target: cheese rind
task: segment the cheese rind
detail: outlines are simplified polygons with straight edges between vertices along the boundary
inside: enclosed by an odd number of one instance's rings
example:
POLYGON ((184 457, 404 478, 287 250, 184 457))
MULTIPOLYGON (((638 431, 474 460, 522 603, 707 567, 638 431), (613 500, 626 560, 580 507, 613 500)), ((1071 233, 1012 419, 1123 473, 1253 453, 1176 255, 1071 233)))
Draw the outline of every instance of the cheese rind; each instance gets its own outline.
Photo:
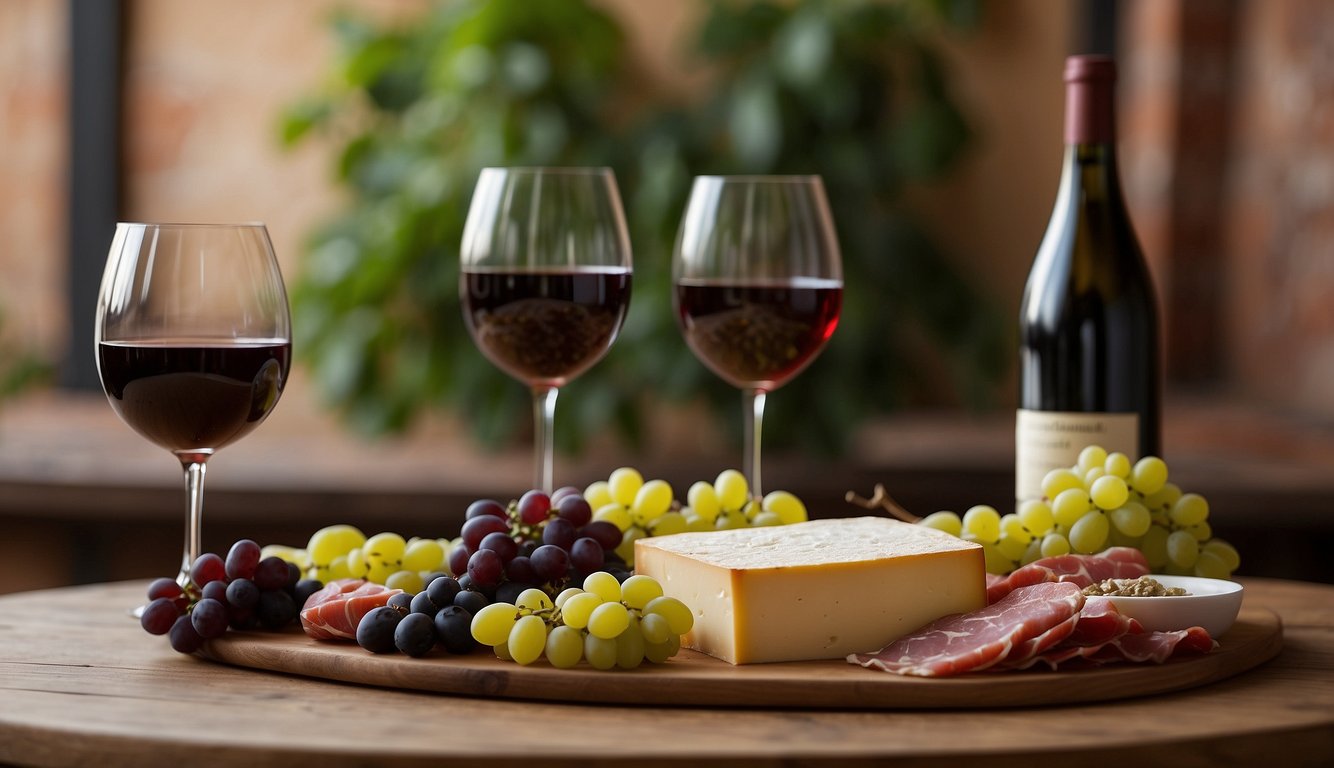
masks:
POLYGON ((974 610, 985 605, 985 574, 982 547, 936 530, 884 518, 820 520, 785 526, 683 534, 637 540, 636 571, 656 578, 668 595, 684 601, 695 615, 695 624, 683 644, 734 664, 839 658, 851 653, 872 651, 942 616, 974 610))

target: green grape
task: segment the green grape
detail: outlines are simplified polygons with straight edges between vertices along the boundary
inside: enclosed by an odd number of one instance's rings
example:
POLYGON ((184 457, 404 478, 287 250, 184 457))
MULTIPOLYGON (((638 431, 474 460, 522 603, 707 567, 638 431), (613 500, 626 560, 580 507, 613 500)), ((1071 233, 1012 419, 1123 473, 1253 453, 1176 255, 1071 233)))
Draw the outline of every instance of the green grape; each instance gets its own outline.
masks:
POLYGON ((997 541, 1000 536, 1000 515, 994 508, 986 505, 976 505, 967 510, 963 516, 962 523, 964 530, 973 533, 982 541, 991 542, 997 541))
POLYGON ((367 539, 359 529, 349 525, 334 525, 317 530, 311 537, 306 548, 307 555, 312 563, 318 565, 327 565, 337 556, 346 554, 350 549, 361 546, 367 539))
POLYGON ((590 616, 594 609, 603 604, 603 599, 594 593, 581 591, 580 594, 569 597, 561 608, 561 615, 566 625, 577 629, 582 629, 586 627, 590 616))
POLYGON ((1000 554, 1013 564, 1021 560, 1026 550, 1031 537, 1021 541, 1011 537, 1003 535, 994 546, 1000 554))
POLYGON ((309 578, 315 579, 320 581, 326 583, 332 580, 331 571, 330 567, 313 566, 308 571, 309 578))
POLYGON ((719 474, 714 483, 714 488, 720 505, 720 509, 725 511, 742 509, 748 499, 748 487, 744 475, 735 469, 728 469, 719 474))
POLYGON ((508 641, 492 646, 493 652, 497 658, 503 661, 514 661, 513 657, 509 650, 508 641))
POLYGON ((300 568, 305 569, 311 567, 312 563, 307 550, 300 549, 288 546, 271 544, 261 547, 261 558, 276 557, 295 564, 300 568))
POLYGON ((1135 489, 1147 497, 1151 497, 1162 489, 1168 478, 1168 468, 1166 464, 1161 458, 1154 456, 1147 456, 1137 461, 1131 472, 1131 482, 1135 489))
POLYGON ((616 639, 607 639, 598 637, 592 634, 584 636, 584 656, 592 667, 599 670, 608 670, 616 666, 618 645, 616 639))
POLYGON ((401 562, 406 548, 406 543, 402 536, 396 533, 388 532, 381 532, 367 539, 362 547, 367 557, 368 561, 377 558, 383 561, 397 563, 401 562))
POLYGON ((697 481, 689 489, 687 495, 687 504, 699 518, 711 522, 717 517, 721 509, 719 499, 713 485, 705 481, 697 481))
POLYGON ((762 511, 753 518, 750 522, 751 527, 771 527, 783 525, 783 521, 776 513, 772 512, 762 511))
POLYGON ((613 502, 613 503, 597 508, 592 519, 610 522, 623 532, 629 529, 633 523, 629 510, 621 504, 613 502))
POLYGON ((983 549, 985 570, 989 573, 999 575, 1007 574, 1014 569, 1014 561, 1003 554, 998 548, 996 544, 979 542, 983 549))
POLYGON ((1176 576, 1190 576, 1194 575, 1194 567, 1185 567, 1177 565, 1169 560, 1169 561, 1164 570, 1165 574, 1176 576))
POLYGON ((1105 464, 1107 457, 1107 452, 1101 446, 1095 445, 1090 445, 1081 450, 1078 459, 1078 466, 1081 471, 1086 473, 1091 469, 1097 467, 1101 467, 1105 464))
POLYGON ((1156 524, 1151 526, 1144 536, 1140 548, 1153 572, 1159 572, 1168 562, 1167 542, 1170 531, 1166 528, 1156 524))
POLYGON ((440 568, 444 560, 445 553, 443 547, 435 539, 419 539, 408 545, 403 556, 402 564, 404 568, 416 571, 433 571, 440 568))
POLYGON ((642 476, 637 470, 629 467, 622 467, 613 471, 608 480, 608 487, 613 501, 628 508, 635 500, 636 496, 644 483, 642 476))
POLYGON ((949 511, 938 511, 921 519, 918 524, 946 532, 956 537, 962 536, 962 520, 956 513, 949 511))
POLYGON ((715 530, 714 520, 702 518, 694 514, 692 510, 688 508, 682 512, 686 522, 686 531, 691 532, 710 531, 715 530))
POLYGON ((1196 540, 1202 544, 1208 541, 1212 538, 1212 529, 1207 520, 1190 526, 1187 526, 1181 529, 1191 534, 1196 540))
POLYGON ((1114 452, 1108 454, 1103 466, 1105 471, 1109 475, 1114 476, 1124 480, 1129 479, 1132 467, 1130 460, 1124 453, 1118 452, 1114 452))
POLYGON ((664 663, 678 653, 680 648, 680 642, 679 637, 669 636, 668 640, 661 643, 651 643, 645 642, 645 649, 644 654, 646 659, 652 663, 656 664, 660 664, 664 663))
POLYGON ((555 597, 554 604, 556 608, 563 608, 566 602, 572 597, 579 594, 584 594, 583 590, 577 587, 568 587, 562 591, 555 597))
POLYGON ((1191 526, 1202 522, 1207 518, 1209 511, 1207 502, 1202 496, 1192 493, 1188 493, 1181 496, 1172 506, 1170 515, 1173 522, 1177 525, 1183 527, 1191 526))
POLYGON ((546 645, 547 636, 546 623, 541 617, 534 615, 527 615, 518 619, 514 624, 507 641, 509 651, 513 660, 520 665, 528 665, 540 658, 546 645))
POLYGON ((619 602, 622 598, 621 585, 613 575, 604 571, 597 571, 587 576, 582 586, 585 591, 597 595, 605 602, 612 603, 619 602))
POLYGON ((554 607, 552 600, 543 590, 535 588, 529 588, 521 592, 518 596, 516 602, 517 607, 531 611, 549 610, 554 607))
POLYGON ((1017 514, 1012 513, 1002 516, 1000 522, 1002 538, 1007 538, 1017 542, 1022 545, 1026 545, 1033 537, 1032 533, 1025 527, 1017 514))
POLYGON ((672 634, 668 620, 660 614, 654 613, 645 613, 641 619, 640 628, 646 644, 656 644, 665 643, 672 634))
POLYGON ((649 601, 642 612, 659 614, 668 620, 672 634, 679 636, 688 633, 693 626, 693 615, 689 608, 682 602, 674 597, 666 596, 649 601))
POLYGON ((1200 552, 1199 543, 1189 532, 1179 530, 1171 533, 1167 538, 1166 545, 1169 562, 1181 568, 1188 569, 1193 568, 1200 552))
POLYGON ((762 508, 760 500, 751 499, 742 507, 742 513, 748 521, 753 521, 755 517, 759 514, 762 508))
POLYGON ((660 584, 654 578, 644 575, 632 575, 621 584, 622 599, 628 608, 642 610, 651 601, 663 595, 663 590, 660 584))
POLYGON ((1042 549, 1044 538, 1034 538, 1027 546, 1023 555, 1020 560, 1021 565, 1026 565, 1043 557, 1042 549))
POLYGON ((340 555, 333 560, 329 565, 327 569, 328 575, 328 579, 321 579, 321 581, 327 582, 333 580, 353 578, 353 575, 348 564, 347 555, 340 555))
POLYGON ((347 553, 346 560, 349 573, 352 578, 362 578, 366 576, 368 569, 368 565, 363 552, 360 548, 354 548, 347 553))
POLYGON ((1081 487, 1065 490, 1057 496, 1052 505, 1053 518, 1056 524, 1068 528, 1091 509, 1091 501, 1085 489, 1081 487))
POLYGON ((471 632, 475 640, 481 644, 494 647, 506 643, 520 611, 515 605, 502 602, 497 602, 486 606, 473 616, 471 624, 471 632))
POLYGON ((585 489, 583 496, 586 502, 595 510, 607 505, 614 503, 609 484, 605 481, 600 480, 592 483, 585 489))
POLYGON ((629 670, 639 667, 643 662, 645 655, 645 641, 641 631, 637 626, 630 626, 615 638, 616 648, 616 664, 619 668, 629 670))
POLYGON ((632 568, 634 564, 634 542, 640 539, 648 536, 644 529, 637 526, 632 526, 623 532, 622 542, 614 549, 615 553, 619 556, 632 568))
POLYGON ((649 522, 668 512, 673 500, 673 492, 669 484, 665 480, 655 479, 643 484, 638 490, 631 505, 631 514, 640 525, 645 525, 649 522))
POLYGON ((762 507, 764 511, 773 513, 778 516, 782 524, 792 524, 808 520, 807 510, 803 502, 795 495, 786 491, 772 491, 763 498, 762 507))
POLYGON ((1130 537, 1141 537, 1147 532, 1152 522, 1150 513, 1143 505, 1133 501, 1127 501, 1124 505, 1110 512, 1110 521, 1115 529, 1130 537))
POLYGON ((1070 489, 1083 488, 1082 476, 1067 468, 1056 468, 1048 472, 1044 477, 1041 485, 1043 497, 1049 500, 1053 500, 1062 492, 1070 489))
POLYGON ((1017 515, 1020 521, 1033 537, 1038 537, 1044 535, 1051 530, 1055 523, 1050 505, 1040 500, 1027 500, 1020 505, 1017 515))
POLYGON ((1041 544, 1041 553, 1043 557, 1051 557, 1070 553, 1070 546, 1066 537, 1059 533, 1050 533, 1043 537, 1041 544))
POLYGON ((1208 578, 1225 579, 1229 577, 1231 572, 1227 567, 1224 561, 1215 553, 1208 551, 1200 551, 1194 566, 1195 575, 1208 578))
POLYGON ((730 530, 744 528, 748 527, 749 523, 743 511, 739 509, 725 510, 716 518, 713 525, 715 530, 730 530))
POLYGON ((605 602, 594 609, 588 620, 587 628, 590 633, 599 637, 610 639, 615 638, 627 629, 630 622, 630 617, 627 609, 621 602, 605 602))
POLYGON ((554 667, 561 669, 573 668, 583 658, 584 644, 582 633, 578 630, 569 626, 557 626, 550 631, 546 638, 544 653, 549 663, 554 667))
POLYGON ((397 562, 388 562, 375 558, 370 558, 367 562, 368 567, 365 578, 370 581, 381 584, 385 584, 391 575, 398 571, 398 566, 397 562))
POLYGON ((1119 508, 1125 504, 1129 498, 1129 488, 1123 479, 1114 475, 1104 475, 1093 482, 1090 491, 1090 498, 1096 506, 1104 510, 1113 510, 1119 508))
POLYGON ((1179 487, 1172 483, 1167 482, 1156 492, 1150 495, 1146 500, 1146 504, 1151 510, 1158 509, 1170 511, 1175 504, 1181 497, 1182 493, 1179 487))
POLYGON ((416 594, 424 588, 423 580, 417 571, 398 570, 387 577, 382 584, 391 589, 400 589, 410 594, 416 594))
POLYGON ((670 511, 652 520, 649 526, 649 533, 654 536, 665 536, 687 531, 687 521, 681 512, 670 511))
POLYGON ((1109 524, 1106 515, 1098 511, 1092 511, 1083 516, 1071 526, 1069 538, 1070 545, 1075 552, 1083 554, 1092 554, 1100 551, 1105 547, 1109 530, 1109 524))
POLYGON ((1218 557, 1224 563, 1226 570, 1230 573, 1236 570, 1240 564, 1239 554, 1235 548, 1225 540, 1215 538, 1203 544, 1202 551, 1218 557))
POLYGON ((1097 480, 1106 475, 1105 470, 1100 466, 1089 469, 1085 474, 1083 480, 1083 485, 1086 490, 1091 489, 1093 485, 1097 480))
POLYGON ((1128 547, 1136 549, 1140 549, 1143 536, 1130 536, 1120 531, 1114 524, 1110 526, 1107 542, 1107 547, 1128 547))

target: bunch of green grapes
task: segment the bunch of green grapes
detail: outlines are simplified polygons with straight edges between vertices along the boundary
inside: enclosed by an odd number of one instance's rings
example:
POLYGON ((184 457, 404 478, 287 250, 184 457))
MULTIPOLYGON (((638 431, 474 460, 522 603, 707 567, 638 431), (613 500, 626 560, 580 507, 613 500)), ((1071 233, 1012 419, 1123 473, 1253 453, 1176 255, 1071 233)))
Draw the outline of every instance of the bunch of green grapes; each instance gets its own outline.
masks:
POLYGON ((305 549, 274 545, 264 547, 263 555, 274 555, 297 565, 305 575, 325 583, 343 578, 361 578, 414 594, 421 591, 429 576, 444 571, 446 555, 451 542, 442 539, 416 538, 406 539, 397 533, 383 532, 367 537, 356 527, 349 525, 331 525, 314 532, 305 549))
POLYGON ((674 499, 672 488, 666 481, 657 479, 645 482, 640 472, 630 467, 622 467, 612 472, 608 480, 593 482, 583 493, 594 512, 593 519, 611 522, 623 532, 622 542, 614 551, 633 568, 634 542, 640 538, 692 531, 702 531, 786 524, 805 521, 808 515, 804 504, 794 495, 786 491, 774 491, 760 499, 752 498, 745 478, 738 470, 724 470, 713 483, 699 481, 690 486, 684 506, 674 499))
POLYGON ((1051 470, 1042 481, 1042 498, 1021 501, 1015 513, 1003 515, 986 505, 971 507, 961 518, 953 512, 936 512, 920 522, 983 545, 988 573, 1003 575, 1040 558, 1070 553, 1093 554, 1113 546, 1133 547, 1143 552, 1153 572, 1227 579, 1241 562, 1235 547, 1214 536, 1208 521, 1208 502, 1196 493, 1185 493, 1168 479, 1168 466, 1160 457, 1148 456, 1132 464, 1126 455, 1091 445, 1083 449, 1075 466, 1051 470))
POLYGON ((497 657, 527 666, 543 657, 555 668, 572 668, 584 659, 597 670, 634 669, 646 659, 653 663, 663 663, 680 651, 680 637, 693 627, 693 617, 687 605, 674 598, 664 596, 660 583, 644 575, 631 576, 622 583, 607 572, 594 572, 585 579, 583 588, 569 587, 553 599, 540 589, 529 589, 520 594, 515 603, 496 602, 475 613, 470 629, 476 642, 492 647, 497 657))

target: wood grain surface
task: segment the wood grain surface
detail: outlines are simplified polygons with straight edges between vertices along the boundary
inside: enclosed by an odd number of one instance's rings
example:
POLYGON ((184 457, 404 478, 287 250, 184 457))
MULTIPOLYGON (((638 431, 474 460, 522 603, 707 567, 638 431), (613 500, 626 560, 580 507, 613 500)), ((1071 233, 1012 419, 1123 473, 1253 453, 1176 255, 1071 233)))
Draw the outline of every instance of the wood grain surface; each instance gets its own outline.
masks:
MULTIPOLYGON (((1250 579, 1244 612, 1273 610, 1283 621, 1283 649, 1273 660, 1220 682, 1172 693, 1105 702, 1001 709, 896 710, 735 707, 604 706, 391 690, 239 668, 174 654, 163 639, 146 636, 125 612, 141 599, 142 582, 32 592, 0 597, 0 763, 43 765, 327 766, 580 765, 654 766, 671 764, 784 766, 821 764, 943 766, 981 760, 988 766, 1051 765, 1334 765, 1334 586, 1250 579)), ((613 673, 611 678, 632 687, 636 676, 613 673)))
POLYGON ((246 667, 389 688, 400 688, 462 695, 636 705, 899 709, 1017 707, 1099 701, 1162 693, 1212 683, 1245 671, 1273 658, 1281 648, 1281 625, 1277 615, 1265 609, 1249 609, 1220 640, 1220 647, 1210 654, 1184 656, 1162 664, 1126 664, 1073 672, 1037 671, 975 674, 946 679, 912 678, 866 669, 839 660, 735 666, 687 649, 664 665, 645 664, 634 671, 600 672, 584 665, 564 671, 539 662, 527 667, 499 660, 487 651, 453 657, 441 651, 417 660, 398 654, 373 655, 353 644, 314 641, 296 629, 283 633, 231 633, 206 645, 204 655, 215 660, 246 667))

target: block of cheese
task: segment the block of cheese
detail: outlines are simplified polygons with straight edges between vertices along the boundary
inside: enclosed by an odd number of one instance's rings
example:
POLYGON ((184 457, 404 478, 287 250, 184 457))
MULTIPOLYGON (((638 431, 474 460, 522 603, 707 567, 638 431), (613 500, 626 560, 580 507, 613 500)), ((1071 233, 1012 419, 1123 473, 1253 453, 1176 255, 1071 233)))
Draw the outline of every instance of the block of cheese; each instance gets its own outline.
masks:
POLYGON ((682 644, 734 664, 842 658, 851 653, 872 651, 944 615, 972 611, 986 605, 984 559, 982 547, 937 530, 885 518, 865 517, 811 521, 792 525, 682 534, 641 539, 635 542, 635 571, 656 578, 667 594, 681 600, 694 611, 694 626, 682 644))

